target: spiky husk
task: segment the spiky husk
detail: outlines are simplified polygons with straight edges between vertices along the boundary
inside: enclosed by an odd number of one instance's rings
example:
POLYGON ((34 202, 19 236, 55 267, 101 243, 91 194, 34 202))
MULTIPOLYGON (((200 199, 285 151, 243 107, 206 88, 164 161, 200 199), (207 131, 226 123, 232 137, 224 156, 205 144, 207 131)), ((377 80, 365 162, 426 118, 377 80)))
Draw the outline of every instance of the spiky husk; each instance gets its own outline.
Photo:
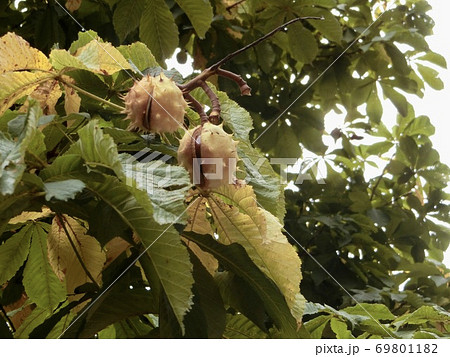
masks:
MULTIPOLYGON (((185 167, 193 180, 193 159, 197 157, 196 153, 195 142, 196 137, 200 134, 200 153, 201 158, 218 158, 223 159, 221 162, 223 175, 221 179, 208 178, 204 176, 200 184, 196 184, 203 189, 212 189, 223 185, 232 183, 235 179, 236 165, 238 159, 237 152, 237 146, 238 142, 232 139, 232 135, 226 133, 223 129, 222 125, 215 125, 209 122, 199 126, 186 132, 180 143, 178 151, 178 161, 181 166, 185 167)), ((216 164, 202 164, 202 170, 203 174, 212 174, 216 173, 216 164)))
POLYGON ((126 119, 131 120, 128 130, 140 130, 145 132, 164 133, 172 133, 179 129, 183 124, 185 110, 187 104, 181 91, 173 81, 162 73, 155 77, 145 76, 139 81, 135 83, 124 98, 126 119))

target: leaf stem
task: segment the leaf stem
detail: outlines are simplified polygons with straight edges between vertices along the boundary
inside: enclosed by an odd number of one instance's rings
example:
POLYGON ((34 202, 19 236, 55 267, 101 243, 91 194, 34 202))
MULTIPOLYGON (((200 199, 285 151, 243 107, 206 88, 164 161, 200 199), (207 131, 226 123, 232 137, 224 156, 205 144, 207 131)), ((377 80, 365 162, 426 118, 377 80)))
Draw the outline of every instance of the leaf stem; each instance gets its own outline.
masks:
POLYGON ((78 92, 91 98, 115 109, 121 111, 125 110, 125 108, 121 106, 106 100, 75 85, 67 81, 64 81, 61 77, 56 78, 62 83, 65 85, 74 89, 78 92))
MULTIPOLYGON (((69 233, 65 224, 65 220, 69 226, 70 228, 70 225, 61 214, 56 214, 57 218, 59 222, 58 222, 62 227, 77 258, 79 262, 86 274, 99 291, 100 287, 87 268, 85 264, 82 259, 82 258, 75 245, 69 233)), ((75 235, 74 231, 72 230, 73 234, 75 235)))
POLYGON ((46 162, 45 162, 39 158, 36 154, 28 150, 27 149, 27 153, 33 157, 41 166, 42 167, 44 168, 49 166, 50 165, 46 162))

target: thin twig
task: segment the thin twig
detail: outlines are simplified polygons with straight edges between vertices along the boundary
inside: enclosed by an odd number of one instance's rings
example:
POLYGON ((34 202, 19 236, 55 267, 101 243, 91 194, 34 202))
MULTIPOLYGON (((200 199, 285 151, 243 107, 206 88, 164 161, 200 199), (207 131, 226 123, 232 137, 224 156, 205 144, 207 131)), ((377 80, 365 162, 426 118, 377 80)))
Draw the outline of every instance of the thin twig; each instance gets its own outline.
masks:
POLYGON ((239 86, 240 87, 241 95, 250 96, 251 94, 251 89, 248 85, 246 81, 239 75, 229 71, 220 68, 216 70, 217 74, 218 75, 231 79, 236 82, 239 86))
POLYGON ((231 59, 251 48, 257 45, 261 42, 272 36, 277 32, 292 24, 301 20, 313 19, 316 20, 322 20, 325 18, 321 17, 311 16, 305 17, 299 17, 291 20, 279 26, 260 38, 249 44, 236 51, 229 54, 215 64, 210 67, 213 71, 217 69, 231 59))
MULTIPOLYGON (((87 268, 85 264, 72 239, 72 238, 69 233, 65 224, 65 219, 62 215, 58 214, 57 213, 58 222, 62 227, 77 258, 79 262, 86 274, 99 291, 100 287, 87 268)), ((66 222, 69 226, 70 228, 70 224, 66 221, 66 222)), ((72 232, 75 234, 75 233, 72 228, 72 232)))
POLYGON ((201 83, 201 87, 205 92, 209 98, 211 102, 212 108, 211 112, 209 116, 209 120, 214 123, 217 124, 219 123, 220 117, 221 108, 219 100, 217 96, 208 85, 206 82, 202 81, 201 83))

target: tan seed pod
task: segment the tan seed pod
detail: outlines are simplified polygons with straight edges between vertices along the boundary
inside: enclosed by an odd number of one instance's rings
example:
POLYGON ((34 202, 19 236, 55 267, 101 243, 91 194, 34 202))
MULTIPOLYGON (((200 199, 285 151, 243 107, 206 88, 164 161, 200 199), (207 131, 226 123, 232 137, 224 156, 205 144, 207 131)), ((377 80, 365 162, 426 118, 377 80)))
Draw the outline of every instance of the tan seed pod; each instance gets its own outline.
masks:
POLYGON ((178 152, 178 161, 190 174, 194 184, 204 189, 212 189, 227 184, 231 183, 235 180, 236 166, 238 160, 237 151, 237 141, 233 140, 232 135, 225 132, 222 125, 215 125, 209 122, 188 131, 181 140, 178 152), (211 159, 209 163, 207 162, 195 167, 194 159, 211 159))
POLYGON ((124 98, 126 119, 131 120, 128 130, 140 130, 145 132, 164 133, 172 133, 182 127, 187 103, 184 99, 182 92, 173 81, 162 73, 155 77, 149 76, 144 76, 140 81, 135 83, 124 98))

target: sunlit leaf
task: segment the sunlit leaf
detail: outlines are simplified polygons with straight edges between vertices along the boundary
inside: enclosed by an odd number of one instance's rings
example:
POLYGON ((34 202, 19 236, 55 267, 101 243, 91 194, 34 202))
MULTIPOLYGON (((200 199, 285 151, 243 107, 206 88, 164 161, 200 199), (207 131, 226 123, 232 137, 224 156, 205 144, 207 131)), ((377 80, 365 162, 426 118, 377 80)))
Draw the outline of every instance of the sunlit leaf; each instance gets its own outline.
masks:
MULTIPOLYGON (((51 66, 46 56, 40 51, 31 47, 29 43, 19 36, 13 33, 9 32, 7 34, 0 38, 0 73, 12 71, 35 70, 40 70, 47 71, 51 69, 51 66)), ((4 83, 2 80, 2 86, 4 83)))
POLYGON ((141 16, 139 32, 142 40, 150 49, 158 61, 168 58, 171 56, 178 44, 178 30, 173 18, 172 14, 166 4, 163 0, 153 0, 147 2, 147 5, 141 16))

